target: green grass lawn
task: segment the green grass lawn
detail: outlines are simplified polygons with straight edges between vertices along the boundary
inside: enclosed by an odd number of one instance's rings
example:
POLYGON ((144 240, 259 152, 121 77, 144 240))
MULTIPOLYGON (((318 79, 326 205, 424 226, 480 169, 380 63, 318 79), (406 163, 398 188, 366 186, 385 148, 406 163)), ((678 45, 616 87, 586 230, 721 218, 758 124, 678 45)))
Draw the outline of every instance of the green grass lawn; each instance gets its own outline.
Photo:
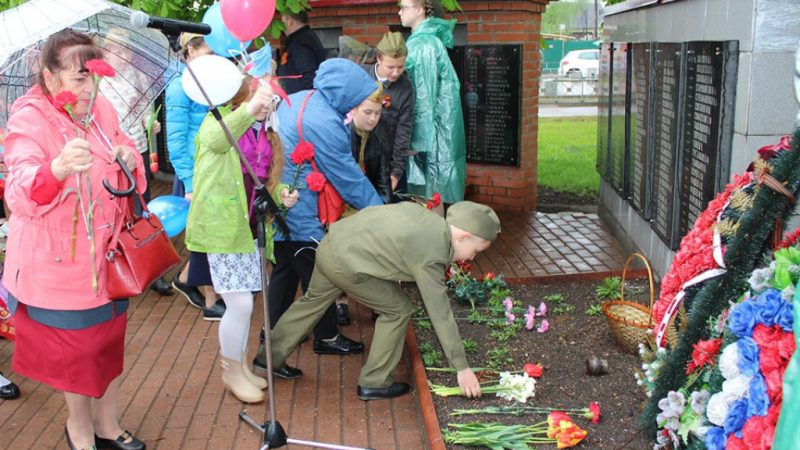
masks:
POLYGON ((599 189, 599 175, 596 170, 597 140, 597 117, 568 117, 564 118, 539 118, 538 154, 538 184, 555 190, 584 195, 597 196, 599 189))

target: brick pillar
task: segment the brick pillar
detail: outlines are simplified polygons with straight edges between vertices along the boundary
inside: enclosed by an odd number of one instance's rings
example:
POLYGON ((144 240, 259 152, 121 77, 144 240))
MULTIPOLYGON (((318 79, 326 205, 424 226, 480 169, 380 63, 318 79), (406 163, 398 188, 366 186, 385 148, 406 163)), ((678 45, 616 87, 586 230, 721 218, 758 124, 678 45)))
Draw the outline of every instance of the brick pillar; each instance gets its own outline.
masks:
MULTIPOLYGON (((521 87, 522 97, 520 124, 520 167, 497 166, 469 163, 467 170, 467 198, 490 205, 498 210, 509 211, 530 211, 536 208, 538 112, 538 96, 541 71, 540 45, 541 31, 541 16, 550 0, 491 1, 459 0, 463 11, 451 15, 461 24, 466 24, 468 44, 522 44, 522 72, 521 87)), ((313 28, 341 27, 343 33, 374 47, 391 25, 399 25, 398 10, 395 0, 311 0, 310 22, 313 28)))

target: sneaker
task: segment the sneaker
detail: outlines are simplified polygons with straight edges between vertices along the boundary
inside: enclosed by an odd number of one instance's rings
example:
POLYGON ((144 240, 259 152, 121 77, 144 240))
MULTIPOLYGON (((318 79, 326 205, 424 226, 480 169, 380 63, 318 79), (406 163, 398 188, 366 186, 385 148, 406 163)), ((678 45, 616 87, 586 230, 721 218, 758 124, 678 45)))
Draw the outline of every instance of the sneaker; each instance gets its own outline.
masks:
POLYGON ((220 321, 226 309, 223 300, 219 300, 211 307, 207 308, 203 308, 203 319, 207 321, 220 321))
POLYGON ((190 305, 203 310, 205 306, 205 301, 204 297, 197 288, 186 283, 180 282, 177 274, 171 283, 173 288, 175 289, 186 298, 190 305))

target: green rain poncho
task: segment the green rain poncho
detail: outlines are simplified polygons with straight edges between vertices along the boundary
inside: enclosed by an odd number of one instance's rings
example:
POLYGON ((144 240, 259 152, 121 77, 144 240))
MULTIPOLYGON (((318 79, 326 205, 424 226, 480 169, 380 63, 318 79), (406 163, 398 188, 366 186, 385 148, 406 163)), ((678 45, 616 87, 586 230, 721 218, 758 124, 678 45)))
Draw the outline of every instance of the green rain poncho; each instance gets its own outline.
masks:
MULTIPOLYGON (((783 401, 772 447, 773 450, 789 450, 796 449, 800 440, 800 353, 795 351, 785 372, 783 386, 783 401)), ((795 288, 795 294, 793 300, 794 322, 794 338, 799 349, 800 347, 800 316, 800 283, 795 288)))
POLYGON ((466 151, 464 127, 460 96, 460 84, 446 49, 453 47, 453 31, 456 20, 448 21, 437 18, 429 18, 420 24, 407 41, 408 53, 406 67, 415 89, 416 102, 414 113, 411 147, 418 154, 409 158, 408 177, 409 193, 430 198, 434 192, 439 192, 443 202, 450 203, 463 200, 466 181, 466 151))

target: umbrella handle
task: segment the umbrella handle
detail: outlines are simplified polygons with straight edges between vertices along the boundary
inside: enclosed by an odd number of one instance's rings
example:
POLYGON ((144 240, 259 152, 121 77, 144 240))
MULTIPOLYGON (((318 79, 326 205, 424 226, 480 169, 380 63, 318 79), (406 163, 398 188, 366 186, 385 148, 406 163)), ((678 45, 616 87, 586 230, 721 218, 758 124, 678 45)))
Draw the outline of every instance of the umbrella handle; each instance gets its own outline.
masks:
POLYGON ((124 161, 122 160, 121 156, 117 155, 115 160, 120 166, 123 172, 130 183, 130 187, 125 190, 118 190, 111 186, 108 180, 103 180, 102 183, 106 190, 110 192, 113 195, 119 197, 126 197, 131 195, 134 191, 136 187, 136 182, 134 177, 124 161))

